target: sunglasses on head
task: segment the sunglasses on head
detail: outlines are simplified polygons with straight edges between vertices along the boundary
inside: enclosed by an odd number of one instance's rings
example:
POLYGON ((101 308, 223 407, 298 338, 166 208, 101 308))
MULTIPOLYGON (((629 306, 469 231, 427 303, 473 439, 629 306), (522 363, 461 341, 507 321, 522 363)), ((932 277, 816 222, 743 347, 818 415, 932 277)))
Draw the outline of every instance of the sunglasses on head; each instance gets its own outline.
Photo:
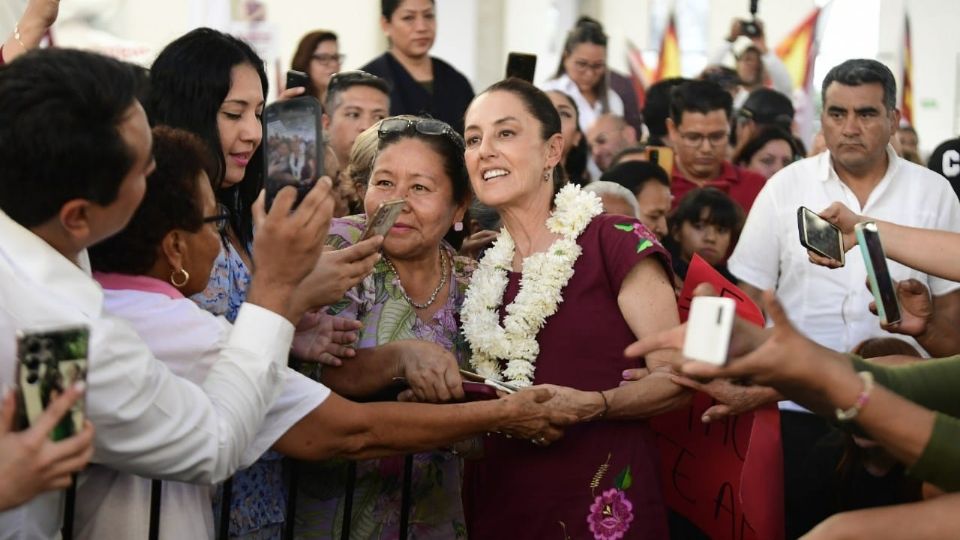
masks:
POLYGON ((379 139, 383 140, 391 137, 415 132, 426 136, 441 136, 445 137, 455 144, 462 152, 465 148, 464 140, 456 131, 443 121, 431 118, 419 118, 415 119, 399 118, 388 118, 381 122, 378 132, 379 139))
POLYGON ((351 70, 338 72, 332 75, 328 83, 328 93, 331 89, 335 90, 341 86, 348 86, 365 81, 381 81, 381 78, 365 71, 359 70, 351 70))

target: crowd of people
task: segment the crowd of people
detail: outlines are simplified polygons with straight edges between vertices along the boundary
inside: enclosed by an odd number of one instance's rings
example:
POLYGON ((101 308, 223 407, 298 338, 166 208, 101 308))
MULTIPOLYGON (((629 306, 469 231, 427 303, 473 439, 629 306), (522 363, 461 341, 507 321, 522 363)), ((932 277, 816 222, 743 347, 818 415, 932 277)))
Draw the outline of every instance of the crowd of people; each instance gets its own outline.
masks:
MULTIPOLYGON (((676 530, 661 488, 660 458, 649 418, 687 406, 696 390, 715 400, 703 423, 780 403, 785 538, 953 538, 960 529, 957 456, 960 404, 954 393, 960 347, 960 275, 951 257, 960 245, 960 201, 944 175, 960 167, 948 144, 922 166, 915 128, 900 125, 893 73, 879 61, 853 58, 830 69, 822 84, 821 143, 809 151, 794 133, 794 110, 781 63, 765 44, 762 22, 735 21, 716 62, 695 79, 670 79, 649 87, 642 107, 630 83, 607 67, 607 37, 600 22, 584 17, 569 31, 555 75, 540 87, 512 77, 476 93, 461 72, 430 53, 437 30, 434 0, 382 0, 381 24, 390 48, 359 70, 344 71, 336 32, 318 29, 301 38, 290 67, 308 75, 305 86, 281 89, 278 101, 311 97, 322 110, 323 140, 271 133, 262 120, 269 88, 263 62, 246 42, 210 28, 195 29, 167 44, 147 70, 94 53, 37 46, 58 15, 58 0, 32 0, 0 51, 0 538, 190 538, 654 539, 706 537, 676 530), (743 290, 768 315, 767 329, 735 321, 726 365, 686 360, 677 296, 697 259, 743 290), (796 221, 798 207, 811 208, 839 229, 845 251, 857 245, 856 225, 871 220, 880 233, 902 311, 900 322, 881 324, 858 256, 839 264, 800 245, 796 221), (77 327, 88 329, 86 378, 45 394, 46 410, 23 423, 16 387, 35 383, 16 374, 25 351, 18 335, 77 327), (281 189, 268 208, 262 195, 266 177, 295 182, 324 173, 309 190, 281 189), (387 234, 371 234, 380 209, 399 199, 403 207, 387 234), (84 421, 66 433, 57 427, 82 410, 84 421), (718 65, 727 52, 735 55, 734 67, 718 65)), ((695 295, 717 295, 707 283, 695 295)))

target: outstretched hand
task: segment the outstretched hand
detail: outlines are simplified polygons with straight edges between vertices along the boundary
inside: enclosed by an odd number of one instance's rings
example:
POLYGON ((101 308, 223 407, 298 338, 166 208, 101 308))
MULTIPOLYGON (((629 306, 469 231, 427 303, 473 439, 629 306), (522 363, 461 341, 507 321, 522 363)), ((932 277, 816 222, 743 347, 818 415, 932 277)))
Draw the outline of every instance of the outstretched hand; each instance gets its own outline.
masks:
POLYGON ((351 358, 357 355, 353 345, 358 339, 358 332, 362 325, 360 321, 327 314, 321 311, 306 312, 297 326, 292 346, 292 353, 301 360, 318 363, 329 366, 341 366, 343 359, 351 358))

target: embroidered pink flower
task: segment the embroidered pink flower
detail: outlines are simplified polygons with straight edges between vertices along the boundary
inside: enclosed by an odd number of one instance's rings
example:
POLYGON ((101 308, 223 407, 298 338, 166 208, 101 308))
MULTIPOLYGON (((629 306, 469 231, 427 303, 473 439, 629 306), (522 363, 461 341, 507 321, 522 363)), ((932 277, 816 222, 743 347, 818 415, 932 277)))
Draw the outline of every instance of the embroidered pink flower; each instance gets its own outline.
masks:
POLYGON ((623 538, 634 518, 632 511, 632 504, 626 497, 624 492, 616 488, 612 488, 597 496, 594 502, 590 507, 590 512, 587 518, 588 525, 596 540, 619 540, 623 538))

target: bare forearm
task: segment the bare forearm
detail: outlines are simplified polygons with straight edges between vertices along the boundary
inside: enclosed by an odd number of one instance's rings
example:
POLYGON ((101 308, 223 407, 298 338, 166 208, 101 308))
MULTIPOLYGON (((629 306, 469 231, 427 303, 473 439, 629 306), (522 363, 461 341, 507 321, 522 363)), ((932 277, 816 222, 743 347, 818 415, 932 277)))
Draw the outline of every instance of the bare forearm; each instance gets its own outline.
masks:
POLYGON ((394 377, 400 376, 399 364, 396 360, 398 356, 391 343, 380 346, 360 349, 356 350, 356 356, 344 362, 341 366, 323 368, 321 382, 339 394, 347 397, 358 398, 369 396, 378 392, 394 384, 394 377))
POLYGON ((672 382, 668 376, 656 373, 639 380, 604 392, 608 402, 609 407, 605 417, 611 419, 619 419, 623 420, 647 418, 654 416, 688 405, 692 396, 692 392, 672 382))
POLYGON ((448 445, 479 433, 496 430, 509 414, 509 406, 503 399, 465 404, 435 405, 411 403, 380 403, 356 404, 332 394, 324 403, 292 428, 273 447, 282 453, 295 458, 316 460, 337 457, 363 459, 428 450, 448 445))
POLYGON ((910 538, 916 540, 943 540, 955 538, 960 526, 960 494, 949 494, 929 500, 915 503, 854 511, 838 514, 823 522, 803 538, 807 540, 838 540, 870 538, 878 540, 910 538))
POLYGON ((2 52, 4 62, 8 63, 28 51, 38 47, 47 29, 47 27, 39 20, 29 17, 24 17, 17 25, 17 30, 19 30, 19 41, 17 35, 12 33, 4 43, 2 52))
POLYGON ((953 281, 960 281, 960 268, 956 263, 956 253, 960 246, 960 234, 947 231, 909 227, 878 221, 878 229, 883 241, 885 255, 893 260, 922 272, 953 281))

